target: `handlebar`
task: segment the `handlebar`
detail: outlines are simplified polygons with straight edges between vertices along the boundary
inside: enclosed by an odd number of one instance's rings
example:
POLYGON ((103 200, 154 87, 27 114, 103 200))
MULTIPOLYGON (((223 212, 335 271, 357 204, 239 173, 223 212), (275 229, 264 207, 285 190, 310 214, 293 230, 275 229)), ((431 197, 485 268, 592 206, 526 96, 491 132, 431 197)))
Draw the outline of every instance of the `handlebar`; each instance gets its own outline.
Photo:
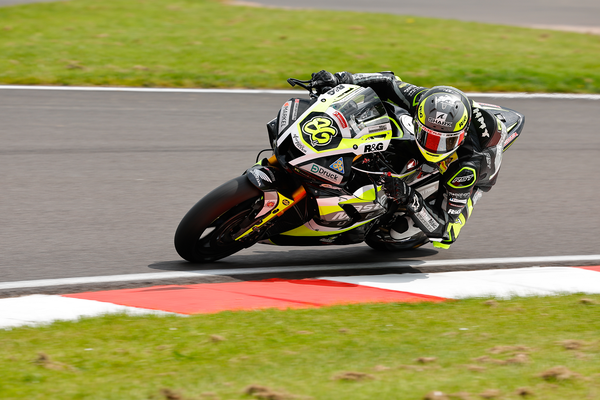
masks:
POLYGON ((318 95, 323 93, 324 82, 319 80, 315 81, 311 80, 301 80, 293 78, 290 78, 286 81, 293 87, 297 85, 309 91, 311 97, 317 97, 318 95))
POLYGON ((301 87, 310 91, 312 88, 312 80, 301 80, 293 78, 288 78, 287 80, 288 84, 289 84, 293 87, 297 85, 301 87))

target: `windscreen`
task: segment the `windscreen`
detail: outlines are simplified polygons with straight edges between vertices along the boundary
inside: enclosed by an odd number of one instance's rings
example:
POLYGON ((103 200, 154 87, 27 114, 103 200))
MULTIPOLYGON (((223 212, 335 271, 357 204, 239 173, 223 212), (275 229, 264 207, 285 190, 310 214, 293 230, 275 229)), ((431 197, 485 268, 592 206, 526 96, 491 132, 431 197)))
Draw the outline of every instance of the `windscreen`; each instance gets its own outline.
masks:
POLYGON ((331 107, 342 114, 348 123, 351 131, 352 138, 357 138, 366 134, 389 130, 389 119, 381 101, 375 92, 370 88, 362 88, 355 91, 350 95, 337 102, 333 103, 331 107))

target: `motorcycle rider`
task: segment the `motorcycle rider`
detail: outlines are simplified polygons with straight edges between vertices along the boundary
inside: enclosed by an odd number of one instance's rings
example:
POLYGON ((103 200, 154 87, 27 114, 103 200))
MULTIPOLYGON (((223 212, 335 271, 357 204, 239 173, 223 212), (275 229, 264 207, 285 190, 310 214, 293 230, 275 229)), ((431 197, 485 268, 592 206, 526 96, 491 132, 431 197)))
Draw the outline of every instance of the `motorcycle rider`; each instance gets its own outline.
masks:
MULTIPOLYGON (((322 70, 312 75, 313 86, 324 92, 340 84, 351 84, 372 88, 383 101, 390 102, 409 112, 413 119, 415 142, 423 162, 438 169, 441 175, 437 199, 426 203, 420 193, 407 185, 403 179, 388 176, 384 179, 383 190, 390 199, 405 206, 408 214, 416 226, 427 235, 435 247, 447 249, 454 243, 483 193, 489 191, 496 181, 502 160, 503 148, 507 130, 503 122, 495 115, 468 98, 459 90, 450 86, 421 87, 404 82, 391 72, 352 74, 348 72, 332 73, 322 70)), ((409 228, 404 219, 400 219, 392 228, 392 233, 401 233, 409 228)))

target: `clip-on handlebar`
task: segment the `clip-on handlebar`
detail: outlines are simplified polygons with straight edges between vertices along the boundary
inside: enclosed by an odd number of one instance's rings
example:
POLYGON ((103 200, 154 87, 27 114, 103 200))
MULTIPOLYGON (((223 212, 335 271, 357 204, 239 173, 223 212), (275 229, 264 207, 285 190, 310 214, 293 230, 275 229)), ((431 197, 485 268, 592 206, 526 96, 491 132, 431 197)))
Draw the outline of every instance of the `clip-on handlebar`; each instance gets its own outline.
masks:
POLYGON ((320 94, 322 94, 323 85, 323 81, 303 80, 296 79, 294 78, 290 78, 286 81, 293 87, 297 85, 309 91, 311 98, 315 98, 320 94))

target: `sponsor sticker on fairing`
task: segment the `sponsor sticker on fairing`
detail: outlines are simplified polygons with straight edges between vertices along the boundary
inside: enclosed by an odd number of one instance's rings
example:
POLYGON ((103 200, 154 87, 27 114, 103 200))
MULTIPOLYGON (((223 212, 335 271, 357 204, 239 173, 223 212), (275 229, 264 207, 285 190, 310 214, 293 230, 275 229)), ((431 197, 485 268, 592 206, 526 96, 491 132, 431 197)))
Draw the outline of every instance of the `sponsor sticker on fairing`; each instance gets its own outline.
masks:
POLYGON ((381 125, 372 126, 368 128, 368 132, 371 133, 386 131, 391 130, 391 125, 389 124, 379 124, 381 125))
POLYGON ((333 243, 337 237, 337 234, 336 236, 329 238, 320 238, 319 241, 325 243, 333 243))
POLYGON ((295 147, 303 153, 305 154, 309 151, 308 150, 304 144, 302 143, 298 134, 292 134, 292 139, 295 146, 295 147))
POLYGON ((340 127, 344 129, 348 127, 347 121, 346 120, 344 116, 339 111, 335 111, 334 110, 333 115, 339 123, 340 127))
POLYGON ((258 181, 259 185, 262 185, 262 181, 266 181, 267 182, 272 183, 272 181, 268 175, 262 171, 254 169, 253 168, 250 172, 256 179, 258 181))
POLYGON ((327 180, 328 181, 338 184, 342 182, 343 176, 326 168, 325 168, 314 163, 299 167, 302 169, 311 172, 311 173, 327 180))
POLYGON ((295 121, 297 118, 297 113, 299 105, 299 99, 295 99, 294 104, 294 105, 292 113, 292 121, 295 121))
POLYGON ((344 174, 345 170, 344 169, 343 159, 341 156, 340 158, 336 160, 333 164, 330 165, 330 168, 342 174, 344 174))
POLYGON ((364 146, 364 153, 370 153, 384 150, 384 145, 382 142, 378 142, 380 143, 366 144, 364 146))
POLYGON ((309 139, 312 147, 323 146, 327 145, 331 142, 333 137, 337 135, 338 131, 335 126, 332 119, 326 116, 316 116, 302 126, 302 131, 309 139))
POLYGON ((279 122, 279 132, 282 132, 284 128, 288 125, 289 120, 290 108, 291 104, 288 100, 282 107, 280 111, 279 122))

